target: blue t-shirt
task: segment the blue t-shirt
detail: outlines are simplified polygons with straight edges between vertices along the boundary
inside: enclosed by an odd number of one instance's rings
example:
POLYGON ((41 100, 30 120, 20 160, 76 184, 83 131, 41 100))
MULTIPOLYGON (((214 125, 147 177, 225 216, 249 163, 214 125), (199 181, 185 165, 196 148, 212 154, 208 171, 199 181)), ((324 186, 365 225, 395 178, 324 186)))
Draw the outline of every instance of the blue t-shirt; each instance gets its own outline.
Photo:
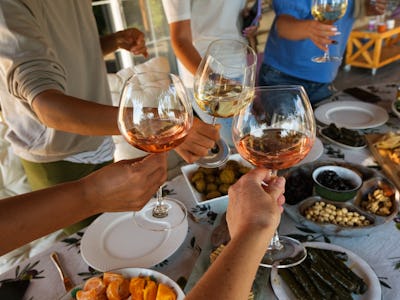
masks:
MULTIPOLYGON (((311 81, 323 83, 329 83, 333 81, 336 75, 341 62, 316 63, 311 60, 312 56, 323 56, 323 51, 315 46, 315 44, 309 39, 297 41, 293 41, 279 37, 276 28, 276 17, 271 27, 264 51, 264 63, 282 72, 295 77, 311 81)), ((349 0, 347 10, 344 16, 335 23, 341 34, 332 38, 339 43, 336 45, 329 45, 330 55, 343 56, 349 34, 350 34, 354 22, 353 13, 354 0, 349 0)), ((299 0, 286 0, 284 1, 273 1, 274 10, 277 16, 284 14, 290 15, 298 19, 313 19, 311 12, 311 1, 299 0)))

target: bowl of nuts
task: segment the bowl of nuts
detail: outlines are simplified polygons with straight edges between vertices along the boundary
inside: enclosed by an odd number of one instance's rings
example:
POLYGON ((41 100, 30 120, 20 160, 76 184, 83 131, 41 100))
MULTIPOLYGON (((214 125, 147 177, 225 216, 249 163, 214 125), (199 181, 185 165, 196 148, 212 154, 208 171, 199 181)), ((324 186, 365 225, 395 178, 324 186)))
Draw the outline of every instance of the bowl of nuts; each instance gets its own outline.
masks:
POLYGON ((346 201, 355 197, 363 182, 362 177, 358 173, 351 169, 342 166, 332 165, 326 165, 317 168, 313 171, 312 176, 314 183, 315 192, 322 197, 328 200, 337 201, 341 202, 346 201))
POLYGON ((223 166, 216 168, 208 168, 200 167, 195 164, 186 165, 181 167, 182 174, 186 181, 192 194, 196 204, 209 204, 216 201, 227 200, 229 187, 237 181, 242 175, 246 173, 252 168, 251 164, 246 161, 238 154, 233 154, 223 166))

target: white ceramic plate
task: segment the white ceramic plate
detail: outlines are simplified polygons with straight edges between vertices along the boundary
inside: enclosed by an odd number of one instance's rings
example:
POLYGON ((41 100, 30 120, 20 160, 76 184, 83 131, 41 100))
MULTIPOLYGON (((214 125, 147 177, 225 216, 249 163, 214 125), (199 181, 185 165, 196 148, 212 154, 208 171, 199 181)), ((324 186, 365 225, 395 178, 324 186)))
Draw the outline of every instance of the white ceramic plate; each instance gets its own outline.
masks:
MULTIPOLYGON (((200 205, 209 204, 219 201, 224 201, 227 203, 228 199, 227 195, 210 199, 208 200, 203 200, 203 195, 200 193, 195 189, 190 181, 192 174, 200 167, 196 164, 190 164, 188 165, 182 166, 181 169, 183 176, 191 192, 196 203, 196 204, 200 205)), ((243 159, 240 155, 241 154, 232 154, 234 155, 230 155, 229 160, 233 160, 237 161, 241 164, 252 168, 253 166, 248 162, 243 159)))
POLYGON ((386 110, 378 106, 360 101, 336 101, 320 105, 314 112, 316 119, 320 122, 327 125, 333 123, 340 127, 345 127, 349 129, 363 129, 377 127, 385 124, 389 117, 389 116, 386 110))
POLYGON ((307 155, 302 161, 297 164, 298 165, 315 161, 316 160, 323 154, 323 150, 324 150, 323 144, 320 139, 316 138, 313 146, 310 151, 307 155))
POLYGON ((153 266, 167 258, 175 252, 184 241, 187 234, 188 226, 187 220, 177 227, 169 231, 151 231, 138 227, 133 220, 133 212, 122 212, 120 213, 105 213, 99 217, 87 228, 81 241, 81 253, 84 260, 87 264, 100 271, 105 271, 129 267, 149 267, 153 266))
POLYGON ((341 147, 347 149, 353 150, 357 150, 362 149, 367 147, 367 141, 363 146, 359 146, 357 147, 348 145, 341 143, 340 142, 333 139, 328 136, 325 135, 322 130, 323 129, 322 127, 319 131, 319 133, 321 136, 322 137, 328 141, 341 147))
POLYGON ((400 111, 397 110, 396 107, 395 103, 398 102, 400 102, 399 100, 395 100, 392 102, 391 109, 392 107, 392 112, 398 117, 400 118, 400 111))
MULTIPOLYGON (((302 244, 306 245, 304 246, 317 248, 337 251, 344 252, 348 255, 348 260, 347 264, 352 270, 354 272, 364 280, 368 286, 368 290, 364 294, 360 295, 352 295, 354 300, 372 300, 381 299, 381 288, 379 280, 374 272, 370 266, 362 259, 350 250, 344 248, 337 245, 327 243, 317 242, 307 242, 302 244)), ((274 292, 276 296, 279 300, 296 299, 290 289, 278 274, 277 269, 271 269, 271 284, 274 292)))
MULTIPOLYGON (((156 279, 160 283, 166 284, 174 289, 177 295, 177 300, 184 300, 185 296, 182 290, 177 283, 167 276, 154 270, 141 268, 123 268, 121 269, 113 270, 113 272, 121 274, 127 278, 142 276, 150 276, 156 279)), ((64 295, 60 300, 75 300, 69 292, 68 294, 64 295)), ((84 285, 80 285, 76 287, 81 287, 84 285)))

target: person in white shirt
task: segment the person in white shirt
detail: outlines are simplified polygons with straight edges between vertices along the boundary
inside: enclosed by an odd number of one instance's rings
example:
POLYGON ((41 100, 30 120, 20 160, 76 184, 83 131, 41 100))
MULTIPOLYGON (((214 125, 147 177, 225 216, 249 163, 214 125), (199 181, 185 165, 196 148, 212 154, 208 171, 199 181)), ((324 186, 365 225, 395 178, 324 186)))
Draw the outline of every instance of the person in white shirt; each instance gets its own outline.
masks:
MULTIPOLYGON (((241 30, 242 26, 242 13, 246 8, 247 0, 194 0, 190 1, 184 0, 163 0, 163 5, 166 17, 169 24, 171 41, 173 49, 178 60, 178 66, 179 74, 187 88, 192 91, 193 89, 193 77, 210 43, 215 40, 224 38, 237 40, 247 43, 246 38, 241 30)), ((231 128, 232 118, 218 118, 217 123, 221 124, 220 134, 225 141, 232 147, 234 147, 231 135, 231 128)), ((203 121, 210 123, 211 117, 202 111, 194 101, 193 106, 195 111, 203 121)), ((245 29, 246 35, 250 36, 255 34, 257 30, 257 26, 252 26, 245 29)))

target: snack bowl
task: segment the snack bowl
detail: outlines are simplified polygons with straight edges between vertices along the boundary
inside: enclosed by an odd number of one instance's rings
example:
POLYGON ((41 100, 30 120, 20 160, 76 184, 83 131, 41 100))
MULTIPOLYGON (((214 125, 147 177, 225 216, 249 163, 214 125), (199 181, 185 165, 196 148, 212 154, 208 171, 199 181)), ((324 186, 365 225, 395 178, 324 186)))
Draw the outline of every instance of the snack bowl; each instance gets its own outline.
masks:
MULTIPOLYGON (((109 271, 109 273, 113 273, 120 274, 128 279, 136 277, 150 277, 154 281, 160 284, 160 283, 170 288, 176 295, 176 300, 183 300, 185 297, 184 293, 178 284, 173 280, 167 276, 161 273, 151 269, 139 268, 123 268, 109 271)), ((84 283, 83 283, 72 290, 61 298, 60 300, 72 300, 76 299, 75 297, 76 291, 84 288, 84 283)), ((101 276, 93 276, 96 277, 102 277, 103 273, 101 276)))
POLYGON ((369 233, 375 229, 378 224, 383 222, 372 215, 365 212, 351 202, 341 202, 331 201, 318 196, 312 196, 306 199, 305 199, 298 205, 296 210, 297 216, 297 221, 302 225, 315 232, 320 232, 328 235, 349 236, 360 236, 369 233), (328 208, 332 211, 328 214, 334 216, 331 220, 323 218, 328 208), (317 220, 310 218, 310 211, 319 212, 312 217, 317 218, 317 220), (349 219, 345 224, 341 224, 339 218, 343 219, 345 218, 349 219), (315 207, 322 203, 324 203, 325 210, 315 207), (351 224, 351 219, 358 219, 361 223, 355 223, 351 224), (320 220, 318 214, 323 215, 320 220), (331 209, 333 205, 335 209, 331 209), (351 216, 347 214, 351 212, 351 216), (331 212, 335 210, 335 213, 331 212))
POLYGON ((393 219, 397 214, 399 210, 399 192, 396 188, 394 184, 386 178, 382 176, 376 176, 364 181, 362 186, 358 192, 356 197, 353 203, 362 210, 370 214, 374 215, 378 218, 382 218, 386 221, 393 219))
POLYGON ((184 178, 197 205, 209 204, 221 201, 228 201, 227 189, 231 185, 242 175, 252 168, 252 165, 246 161, 238 154, 232 154, 225 164, 218 168, 204 168, 200 167, 196 164, 182 165, 181 170, 184 178), (210 199, 206 194, 207 187, 217 188, 220 192, 215 194, 214 198, 210 192, 210 199), (231 168, 232 167, 234 168, 234 172, 227 171, 222 174, 222 170, 231 168), (224 185, 217 177, 223 177, 224 185), (198 191, 204 188, 204 192, 202 193, 198 191))
POLYGON ((315 193, 324 198, 328 200, 343 202, 351 199, 355 197, 357 193, 357 191, 361 188, 363 181, 362 177, 358 173, 351 169, 342 166, 332 165, 326 165, 317 168, 312 172, 312 177, 314 184, 315 193))

